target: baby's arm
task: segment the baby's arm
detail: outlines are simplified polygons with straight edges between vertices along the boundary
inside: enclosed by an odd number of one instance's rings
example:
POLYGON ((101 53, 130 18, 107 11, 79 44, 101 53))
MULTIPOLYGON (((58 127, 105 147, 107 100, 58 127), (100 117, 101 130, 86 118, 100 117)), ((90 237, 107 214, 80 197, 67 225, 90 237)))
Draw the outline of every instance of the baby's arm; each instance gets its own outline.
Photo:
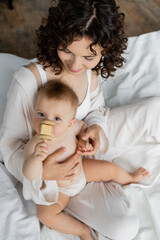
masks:
POLYGON ((90 140, 87 140, 79 139, 77 145, 77 149, 78 149, 77 153, 79 153, 83 155, 85 155, 85 153, 93 150, 93 146, 92 145, 89 141, 90 140))
POLYGON ((134 172, 130 174, 122 168, 119 166, 107 161, 96 160, 90 159, 83 159, 83 166, 85 175, 87 182, 102 181, 110 181, 112 180, 118 183, 123 185, 124 184, 135 183, 139 182, 149 175, 149 172, 143 168, 140 168, 134 172))
POLYGON ((30 180, 34 180, 38 178, 40 175, 42 167, 42 163, 48 155, 48 147, 46 143, 40 139, 39 139, 37 135, 35 135, 26 145, 24 151, 24 157, 23 172, 25 177, 30 180))

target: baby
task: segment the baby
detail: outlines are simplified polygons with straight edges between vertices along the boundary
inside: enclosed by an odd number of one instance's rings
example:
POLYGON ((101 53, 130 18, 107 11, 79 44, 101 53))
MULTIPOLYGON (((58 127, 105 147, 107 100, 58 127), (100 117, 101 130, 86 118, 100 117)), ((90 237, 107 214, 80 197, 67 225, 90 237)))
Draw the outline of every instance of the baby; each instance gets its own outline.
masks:
POLYGON ((53 204, 53 219, 52 228, 60 232, 68 234, 72 234, 80 236, 82 240, 92 240, 92 238, 89 226, 65 214, 63 211, 69 200, 69 198, 79 193, 85 186, 87 182, 100 181, 108 181, 112 180, 120 184, 137 183, 150 174, 144 168, 140 168, 134 172, 130 174, 120 167, 108 161, 94 160, 87 158, 83 158, 79 157, 80 166, 75 173, 73 180, 57 181, 41 181, 41 175, 43 168, 43 163, 48 155, 54 152, 61 147, 65 147, 66 149, 65 153, 57 161, 59 162, 64 161, 78 149, 79 150, 85 149, 87 151, 92 151, 92 144, 88 141, 78 140, 78 135, 82 129, 88 128, 83 121, 76 121, 75 117, 78 106, 78 100, 77 96, 71 88, 58 80, 53 80, 41 87, 38 92, 36 99, 33 120, 33 126, 36 133, 27 143, 24 151, 25 159, 23 167, 24 179, 23 193, 26 199, 32 199, 36 204, 47 205, 53 204), (51 121, 51 132, 50 141, 42 138, 43 137, 40 133, 41 123, 47 121, 49 124, 51 121))

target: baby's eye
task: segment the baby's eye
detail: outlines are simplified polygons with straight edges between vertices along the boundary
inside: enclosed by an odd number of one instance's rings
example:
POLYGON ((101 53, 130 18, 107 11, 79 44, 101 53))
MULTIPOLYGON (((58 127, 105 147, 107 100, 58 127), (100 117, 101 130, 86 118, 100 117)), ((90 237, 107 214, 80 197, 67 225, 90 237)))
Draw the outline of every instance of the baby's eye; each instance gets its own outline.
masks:
POLYGON ((37 115, 42 118, 45 117, 44 113, 40 112, 38 112, 37 115))
POLYGON ((54 119, 55 121, 59 121, 62 120, 58 117, 55 117, 54 119))

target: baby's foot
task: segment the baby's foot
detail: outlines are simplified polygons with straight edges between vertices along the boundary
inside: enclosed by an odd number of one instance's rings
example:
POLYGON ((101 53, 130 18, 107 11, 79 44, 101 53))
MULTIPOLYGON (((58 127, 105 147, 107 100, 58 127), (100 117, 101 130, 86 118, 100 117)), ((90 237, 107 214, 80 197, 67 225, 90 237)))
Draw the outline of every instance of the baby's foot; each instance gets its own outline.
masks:
POLYGON ((81 240, 93 240, 91 233, 91 231, 90 227, 84 224, 83 233, 80 237, 81 237, 81 240))
POLYGON ((149 172, 145 169, 141 167, 140 168, 131 174, 133 179, 132 182, 136 183, 139 182, 145 178, 149 175, 149 172))

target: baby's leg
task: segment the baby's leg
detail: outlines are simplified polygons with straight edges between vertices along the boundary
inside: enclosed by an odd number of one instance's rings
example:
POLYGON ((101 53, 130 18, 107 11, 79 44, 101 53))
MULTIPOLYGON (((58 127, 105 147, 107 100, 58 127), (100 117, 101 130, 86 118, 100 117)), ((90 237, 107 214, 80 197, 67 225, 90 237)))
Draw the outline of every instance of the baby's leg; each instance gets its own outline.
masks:
POLYGON ((83 166, 84 172, 86 179, 87 182, 104 181, 110 181, 112 180, 120 184, 123 184, 136 183, 142 180, 149 175, 148 171, 143 168, 140 168, 134 172, 130 174, 124 169, 117 165, 107 161, 103 160, 104 161, 100 160, 90 159, 85 158, 84 160, 83 158, 83 166))
POLYGON ((77 235, 81 237, 82 240, 93 240, 91 236, 91 234, 90 227, 72 217, 65 214, 63 211, 67 204, 69 200, 69 196, 67 196, 61 193, 59 193, 59 195, 58 202, 52 205, 48 206, 42 205, 38 205, 37 210, 37 214, 40 221, 44 224, 53 229, 62 233, 69 234, 77 235), (52 215, 49 213, 52 212, 52 215))
POLYGON ((141 167, 140 168, 135 171, 136 172, 131 173, 133 180, 132 182, 137 183, 139 182, 149 175, 149 172, 145 169, 141 167))
POLYGON ((106 237, 110 239, 123 240, 129 240, 133 239, 137 235, 139 228, 139 223, 138 218, 133 211, 133 208, 128 199, 124 191, 120 185, 112 181, 108 182, 93 182, 86 184, 86 187, 78 194, 70 199, 65 210, 67 213, 73 216, 91 227, 98 232, 102 234, 106 237))

